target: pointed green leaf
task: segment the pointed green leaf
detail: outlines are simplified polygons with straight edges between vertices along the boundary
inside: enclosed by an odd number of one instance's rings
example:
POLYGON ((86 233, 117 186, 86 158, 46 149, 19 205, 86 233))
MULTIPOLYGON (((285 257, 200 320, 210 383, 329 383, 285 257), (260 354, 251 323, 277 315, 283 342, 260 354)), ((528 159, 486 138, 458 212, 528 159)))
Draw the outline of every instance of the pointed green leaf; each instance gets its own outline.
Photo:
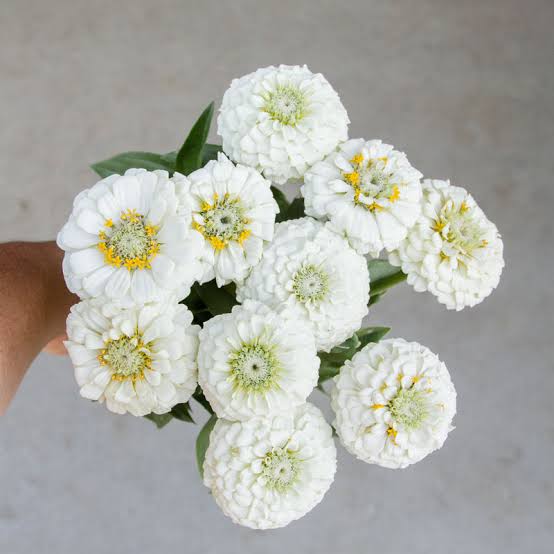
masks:
POLYGON ((290 204, 287 210, 285 215, 281 218, 281 222, 282 221, 301 218, 305 216, 305 211, 304 198, 300 197, 296 197, 290 204))
POLYGON ((390 331, 390 327, 375 326, 361 329, 356 333, 358 337, 360 344, 357 350, 361 349, 370 343, 377 343, 390 331))
POLYGON ((384 293, 391 287, 404 281, 407 277, 400 268, 392 265, 387 260, 376 259, 368 260, 368 268, 370 276, 370 295, 373 297, 384 293))
POLYGON ((214 280, 202 285, 197 284, 193 285, 193 290, 204 303, 213 316, 231 312, 233 306, 237 304, 236 297, 225 288, 218 288, 215 280, 214 280))
POLYGON ((198 469, 201 477, 203 480, 203 466, 207 449, 208 449, 210 436, 212 430, 215 425, 217 418, 214 414, 208 420, 199 433, 196 442, 196 456, 198 469))
POLYGON ((127 169, 134 168, 143 168, 149 171, 153 171, 158 169, 165 170, 172 173, 174 169, 174 165, 163 155, 147 152, 132 151, 119 154, 111 158, 92 164, 91 167, 102 179, 113 174, 124 174, 127 169))
POLYGON ((319 372, 319 378, 318 383, 321 384, 337 375, 346 361, 351 359, 358 351, 371 342, 377 342, 390 331, 390 327, 380 327, 374 326, 360 329, 351 337, 338 346, 334 348, 328 353, 320 352, 318 355, 321 361, 319 372))
POLYGON ((319 375, 318 384, 320 385, 330 379, 336 376, 339 372, 344 362, 343 363, 335 362, 331 362, 322 360, 319 371, 319 375))
POLYGON ((181 403, 174 406, 170 412, 174 418, 187 422, 191 423, 195 423, 193 418, 192 418, 190 405, 187 401, 186 403, 181 403))
POLYGON ((273 194, 274 198, 277 203, 279 207, 280 212, 276 217, 276 222, 283 221, 285 217, 290 205, 284 193, 279 189, 274 186, 271 186, 271 190, 273 194))
POLYGON ((202 153, 202 167, 207 163, 212 160, 216 160, 218 156, 218 153, 223 152, 221 145, 218 145, 206 143, 204 146, 202 153))
POLYGON ((200 386, 197 386, 196 390, 193 394, 193 398, 209 413, 213 415, 214 413, 212 408, 207 399, 206 399, 200 386))
POLYGON ((144 416, 147 419, 155 423, 158 429, 162 428, 170 422, 173 418, 171 412, 163 414, 157 414, 151 413, 144 416))
POLYGON ((199 168, 202 167, 202 155, 209 131, 214 111, 214 102, 211 102, 198 119, 194 125, 182 146, 178 152, 176 159, 175 170, 183 174, 187 175, 199 168))

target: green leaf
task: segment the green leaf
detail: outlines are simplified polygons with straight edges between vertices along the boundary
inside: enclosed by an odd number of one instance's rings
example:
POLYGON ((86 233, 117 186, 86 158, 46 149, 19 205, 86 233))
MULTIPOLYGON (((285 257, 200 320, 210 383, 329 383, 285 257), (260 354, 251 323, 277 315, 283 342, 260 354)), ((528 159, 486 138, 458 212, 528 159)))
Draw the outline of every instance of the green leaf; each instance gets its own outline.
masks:
POLYGON ((343 363, 335 362, 331 362, 322 360, 319 371, 319 375, 318 384, 320 385, 330 379, 336 376, 339 372, 344 362, 343 363))
POLYGON ((194 171, 202 166, 202 156, 207 137, 209 132, 214 110, 214 102, 211 102, 207 108, 203 112, 194 125, 182 146, 178 152, 176 159, 175 170, 186 175, 194 171))
POLYGON ((203 148, 202 153, 202 167, 207 163, 212 160, 216 160, 218 156, 218 153, 223 152, 221 145, 217 145, 208 143, 206 143, 203 148))
POLYGON ((346 356, 351 355, 356 352, 360 344, 360 341, 356 332, 352 336, 341 344, 335 347, 331 350, 329 354, 334 355, 346 356))
POLYGON ((390 331, 389 327, 374 326, 360 329, 351 337, 338 346, 334 348, 328 353, 317 353, 321 361, 319 372, 319 378, 318 383, 320 384, 337 375, 346 361, 352 359, 356 352, 371 342, 377 342, 390 331))
POLYGON ((300 197, 296 197, 290 204, 285 214, 281 219, 281 221, 291 220, 292 219, 296 219, 304 217, 305 213, 304 198, 300 197))
POLYGON ((192 418, 190 405, 187 401, 186 403, 181 403, 174 406, 170 412, 173 417, 182 421, 191 423, 195 423, 193 418, 192 418))
POLYGON ((197 284, 193 285, 193 290, 204 303, 213 316, 231 312, 233 306, 237 304, 236 297, 226 289, 217 287, 215 280, 214 280, 202 285, 197 284))
POLYGON ((273 194, 274 198, 278 205, 280 211, 276 218, 276 222, 283 221, 286 214, 288 210, 290 205, 284 193, 279 189, 274 186, 271 186, 271 190, 273 194))
MULTIPOLYGON (((202 153, 202 167, 209 161, 213 160, 217 158, 218 153, 223 151, 221 145, 206 143, 203 148, 202 153)), ((178 151, 172 151, 162 156, 167 163, 172 165, 173 168, 175 168, 177 157, 178 151)))
POLYGON ((217 416, 212 415, 208 420, 199 433, 196 442, 196 455, 198 468, 201 478, 203 478, 203 466, 205 457, 209 444, 210 434, 217 420, 217 416))
POLYGON ((370 299, 368 303, 368 307, 370 307, 381 300, 383 295, 384 295, 384 291, 383 293, 377 294, 372 294, 370 295, 370 299))
POLYGON ((122 175, 127 170, 131 168, 143 168, 151 171, 159 169, 166 170, 172 173, 174 170, 174 164, 163 155, 149 152, 132 151, 120 154, 108 159, 92 164, 91 167, 102 179, 113 174, 118 174, 122 175))
POLYGON ((158 429, 162 428, 166 425, 173 419, 173 415, 169 412, 164 414, 157 414, 151 413, 144 416, 147 419, 155 423, 158 429))
POLYGON ((372 343, 377 343, 390 331, 390 327, 375 326, 361 329, 356 334, 358 338, 360 343, 359 350, 366 346, 367 344, 372 343))
POLYGON ((384 293, 391 287, 404 281, 407 277, 400 268, 392 265, 387 260, 373 259, 368 261, 368 268, 370 276, 370 295, 373 297, 384 293))
POLYGON ((214 413, 212 408, 207 399, 206 399, 200 386, 199 387, 198 385, 196 390, 193 394, 193 398, 209 413, 213 415, 214 413))

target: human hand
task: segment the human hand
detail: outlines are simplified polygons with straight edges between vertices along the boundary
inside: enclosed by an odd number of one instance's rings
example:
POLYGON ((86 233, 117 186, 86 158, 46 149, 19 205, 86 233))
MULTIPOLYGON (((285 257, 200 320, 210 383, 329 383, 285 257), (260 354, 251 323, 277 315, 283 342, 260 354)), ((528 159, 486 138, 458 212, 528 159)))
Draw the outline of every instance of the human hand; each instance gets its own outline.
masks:
POLYGON ((53 354, 64 354, 65 322, 70 306, 78 301, 78 298, 67 290, 61 269, 63 253, 54 242, 31 243, 26 241, 0 244, 0 415, 5 412, 27 369, 41 349, 53 354))

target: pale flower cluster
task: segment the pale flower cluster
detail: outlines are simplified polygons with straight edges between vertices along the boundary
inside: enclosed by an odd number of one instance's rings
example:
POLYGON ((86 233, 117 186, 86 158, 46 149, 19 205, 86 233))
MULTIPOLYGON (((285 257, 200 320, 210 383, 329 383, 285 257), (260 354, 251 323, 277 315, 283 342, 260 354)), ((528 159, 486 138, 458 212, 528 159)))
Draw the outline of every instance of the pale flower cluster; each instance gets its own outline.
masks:
POLYGON ((63 270, 68 288, 82 299, 67 317, 68 346, 81 396, 103 404, 114 413, 156 417, 203 393, 216 419, 201 470, 217 504, 235 522, 255 529, 279 528, 306 514, 319 503, 334 479, 337 460, 332 428, 308 398, 319 381, 321 360, 334 364, 331 398, 336 433, 347 450, 361 460, 389 468, 404 468, 443 446, 456 411, 456 393, 445 365, 423 345, 397 338, 367 344, 345 362, 346 344, 360 344, 360 328, 369 308, 372 285, 366 256, 387 256, 391 264, 400 268, 416 291, 428 291, 448 308, 457 310, 480 303, 498 284, 504 264, 501 235, 466 190, 441 180, 425 180, 403 152, 377 139, 348 138, 349 118, 339 96, 323 75, 313 73, 305 66, 265 67, 233 81, 223 97, 217 123, 223 152, 191 174, 135 168, 102 179, 76 197, 69 218, 56 239, 64 253, 63 270), (287 183, 301 192, 305 213, 294 219, 280 213, 273 184, 287 183), (222 292, 240 304, 213 310, 204 290, 222 292), (206 304, 201 311, 216 315, 206 320, 187 299, 192 290, 206 304))

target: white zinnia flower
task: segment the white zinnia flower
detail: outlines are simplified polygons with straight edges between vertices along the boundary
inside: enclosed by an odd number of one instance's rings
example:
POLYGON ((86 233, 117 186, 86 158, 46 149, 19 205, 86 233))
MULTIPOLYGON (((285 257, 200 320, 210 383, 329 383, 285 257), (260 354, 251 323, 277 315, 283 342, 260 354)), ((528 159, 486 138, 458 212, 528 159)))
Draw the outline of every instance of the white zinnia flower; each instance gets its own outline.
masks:
POLYGON ((270 66, 232 81, 230 88, 224 94, 218 121, 218 134, 222 137, 223 149, 232 159, 258 169, 267 178, 281 185, 288 180, 301 178, 309 166, 320 160, 335 148, 340 141, 346 140, 349 121, 348 116, 336 92, 321 74, 314 74, 305 66, 282 66, 276 67, 270 66))
POLYGON ((418 292, 429 291, 450 309, 460 310, 467 306, 474 306, 487 297, 498 284, 504 266, 503 243, 495 225, 487 219, 470 194, 463 188, 450 185, 448 181, 436 180, 425 180, 423 186, 422 213, 416 224, 410 231, 407 237, 389 257, 389 261, 394 265, 400 266, 407 275, 407 280, 418 292))
POLYGON ((73 306, 67 320, 68 340, 65 344, 75 367, 75 376, 82 396, 95 401, 104 402, 110 411, 122 414, 128 412, 136 416, 142 416, 152 412, 158 414, 166 413, 176 404, 188 401, 196 387, 197 368, 196 364, 198 326, 191 325, 192 315, 186 307, 171 299, 162 303, 154 303, 132 308, 122 308, 119 304, 109 303, 103 298, 82 301, 73 306))
POLYGON ((303 516, 319 503, 333 481, 336 468, 336 450, 332 436, 332 430, 320 411, 309 402, 283 414, 267 418, 256 418, 243 422, 231 422, 219 419, 211 433, 204 463, 204 484, 210 488, 215 500, 225 514, 238 524, 256 529, 268 529, 282 527, 303 516))
POLYGON ((311 218, 303 218, 277 224, 274 239, 264 250, 262 261, 255 267, 243 286, 237 287, 237 300, 242 301, 248 298, 258 300, 279 311, 283 317, 295 321, 303 321, 311 326, 318 350, 328 351, 345 340, 360 328, 363 317, 368 313, 369 287, 369 275, 366 260, 352 249, 344 238, 329 230, 327 226, 311 218))
POLYGON ((352 246, 362 254, 369 253, 376 258, 383 248, 390 250, 396 248, 416 221, 420 211, 421 187, 420 181, 421 173, 412 167, 404 153, 394 150, 392 146, 377 140, 352 139, 344 143, 324 160, 316 164, 306 173, 301 191, 305 199, 306 214, 325 220, 329 220, 332 227, 347 238, 352 246))
POLYGON ((199 260, 203 241, 191 228, 191 214, 183 209, 179 212, 174 183, 166 171, 149 171, 138 169, 129 169, 124 176, 112 175, 96 183, 93 187, 82 192, 75 198, 72 213, 57 237, 58 246, 65 251, 63 269, 68 289, 84 298, 104 295, 125 305, 130 305, 162 300, 175 291, 181 299, 188 295, 192 283, 200 277, 202 269, 199 260))
POLYGON ((247 301, 243 305, 235 306, 231 313, 219 315, 207 321, 200 333, 200 343, 198 359, 199 381, 205 395, 218 417, 234 420, 245 420, 255 416, 264 416, 286 411, 304 402, 317 383, 319 364, 314 339, 308 328, 300 322, 286 321, 275 312, 259 302, 247 301))
POLYGON ((402 339, 389 339, 367 345, 342 367, 331 393, 331 404, 336 416, 334 424, 341 441, 348 451, 363 461, 389 468, 402 468, 419 461, 442 446, 448 434, 453 428, 451 423, 456 411, 456 393, 445 365, 427 348, 415 342, 407 342, 402 339))
POLYGON ((200 234, 204 244, 202 258, 203 270, 202 283, 215 278, 219 287, 232 281, 240 282, 260 259, 264 243, 272 240, 276 213, 280 212, 270 189, 270 182, 263 178, 261 174, 249 167, 233 164, 224 154, 219 154, 218 159, 209 162, 202 168, 192 173, 186 178, 180 178, 178 187, 180 204, 192 211, 192 225, 196 235, 200 234))

